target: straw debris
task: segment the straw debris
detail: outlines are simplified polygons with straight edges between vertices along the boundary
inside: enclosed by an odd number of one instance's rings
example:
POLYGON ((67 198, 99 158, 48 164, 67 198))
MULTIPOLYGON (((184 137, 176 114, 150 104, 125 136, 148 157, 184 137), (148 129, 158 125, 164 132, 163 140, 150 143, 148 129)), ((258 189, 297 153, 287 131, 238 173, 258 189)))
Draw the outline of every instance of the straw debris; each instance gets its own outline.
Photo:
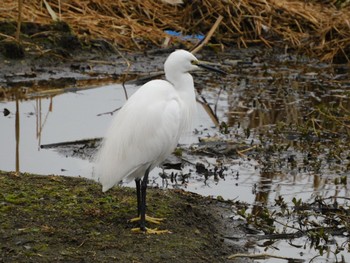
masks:
MULTIPOLYGON (((82 42, 102 38, 107 40, 121 48, 132 50, 141 50, 152 45, 161 46, 168 35, 163 30, 170 29, 180 32, 185 35, 196 33, 207 33, 220 15, 224 18, 215 32, 212 39, 213 42, 228 46, 236 44, 241 47, 246 47, 253 44, 263 44, 270 47, 277 46, 291 48, 312 56, 316 56, 325 61, 349 61, 350 41, 350 10, 348 1, 321 1, 281 0, 249 0, 233 1, 221 0, 183 1, 183 4, 169 4, 165 1, 147 0, 124 1, 118 0, 113 1, 103 0, 74 0, 70 1, 52 0, 28 0, 23 2, 22 11, 22 22, 32 22, 40 24, 47 24, 52 23, 53 19, 66 22, 82 42)), ((11 0, 3 0, 0 10, 0 21, 17 21, 18 15, 18 7, 16 2, 11 0)), ((185 40, 176 38, 172 40, 186 44, 185 40)), ((0 35, 0 40, 4 41, 4 35, 0 35)))

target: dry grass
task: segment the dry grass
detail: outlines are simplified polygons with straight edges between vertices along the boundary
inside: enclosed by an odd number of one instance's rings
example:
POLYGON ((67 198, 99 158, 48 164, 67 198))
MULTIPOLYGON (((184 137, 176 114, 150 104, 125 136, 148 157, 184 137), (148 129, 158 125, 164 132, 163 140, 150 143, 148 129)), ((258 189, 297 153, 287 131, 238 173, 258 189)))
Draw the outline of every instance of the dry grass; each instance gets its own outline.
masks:
MULTIPOLYGON (((59 20, 66 21, 81 40, 93 38, 106 38, 120 47, 128 49, 141 49, 150 44, 161 45, 166 37, 164 29, 172 29, 186 34, 199 32, 206 33, 215 22, 218 16, 222 14, 224 18, 214 35, 214 40, 225 45, 231 45, 236 44, 243 47, 256 43, 262 43, 268 46, 281 45, 291 47, 326 61, 331 61, 337 56, 349 61, 348 53, 350 53, 350 7, 345 7, 338 9, 330 4, 320 4, 316 1, 286 0, 243 0, 239 1, 221 0, 184 1, 184 5, 174 6, 155 0, 116 1, 102 0, 47 0, 59 20)), ((22 17, 23 21, 42 23, 51 23, 53 19, 48 10, 43 0, 28 0, 23 3, 22 17)), ((17 2, 10 0, 4 0, 0 11, 0 20, 17 20, 17 2)))

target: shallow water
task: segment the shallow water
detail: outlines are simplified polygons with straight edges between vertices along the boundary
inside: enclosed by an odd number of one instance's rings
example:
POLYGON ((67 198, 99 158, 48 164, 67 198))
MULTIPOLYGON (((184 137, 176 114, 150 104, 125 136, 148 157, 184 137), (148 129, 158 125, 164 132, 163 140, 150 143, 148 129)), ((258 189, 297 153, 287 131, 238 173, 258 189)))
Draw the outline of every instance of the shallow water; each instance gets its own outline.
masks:
MULTIPOLYGON (((212 80, 207 84, 212 87, 202 93, 212 107, 216 106, 217 115, 220 121, 226 122, 230 128, 230 133, 225 135, 220 133, 202 106, 198 104, 198 114, 195 126, 197 133, 185 135, 181 140, 182 148, 186 149, 182 157, 188 162, 203 164, 209 171, 209 177, 197 172, 194 165, 184 165, 182 171, 165 169, 166 179, 160 179, 159 174, 165 176, 161 167, 153 170, 151 176, 152 186, 181 188, 204 195, 220 196, 226 199, 237 200, 250 204, 251 208, 262 203, 271 206, 280 195, 289 203, 295 198, 307 202, 313 200, 315 196, 328 197, 333 196, 350 197, 346 184, 335 183, 336 178, 345 177, 349 183, 349 175, 348 162, 349 150, 346 146, 343 151, 334 155, 342 160, 335 161, 322 152, 311 153, 309 163, 305 163, 310 149, 303 150, 317 139, 304 140, 301 131, 292 129, 285 135, 286 128, 280 130, 276 128, 280 123, 295 124, 302 128, 306 121, 304 115, 312 113, 315 106, 324 103, 342 106, 349 109, 349 81, 342 75, 336 75, 333 68, 322 68, 322 75, 315 66, 302 69, 290 65, 284 69, 282 65, 278 71, 267 70, 263 64, 255 64, 249 70, 249 75, 245 74, 246 67, 232 74, 223 85, 224 87, 219 93, 212 80), (244 142, 245 147, 257 144, 264 146, 264 153, 247 151, 240 155, 220 154, 213 155, 209 146, 207 154, 196 154, 188 149, 192 143, 197 150, 204 144, 198 144, 198 138, 212 138, 213 136, 234 144, 244 142), (221 177, 215 172, 215 167, 223 167, 221 177), (276 150, 278 143, 284 146, 283 150, 276 150), (282 141, 276 131, 281 132, 284 136, 282 141), (174 179, 169 178, 172 172, 178 176, 174 179), (183 175, 189 174, 188 178, 183 179, 183 175), (334 80, 334 75, 341 76, 334 80), (325 162, 319 161, 327 158, 325 162)), ((123 88, 116 84, 82 91, 67 93, 50 97, 39 97, 28 100, 0 101, 0 110, 7 108, 11 113, 0 117, 1 128, 0 145, 0 169, 10 171, 18 170, 24 172, 84 177, 94 179, 91 162, 75 150, 40 149, 40 145, 73 141, 102 137, 113 117, 109 114, 100 114, 112 111, 124 104, 125 98, 123 88), (16 139, 16 131, 19 135, 16 139)), ((295 247, 282 240, 268 248, 266 252, 278 255, 292 255, 296 258, 309 260, 318 253, 314 249, 295 247)), ((316 150, 336 151, 326 141, 320 141, 316 150)), ((334 254, 316 257, 312 262, 325 262, 329 256, 329 262, 334 262, 334 254)), ((327 125, 327 129, 332 130, 331 124, 314 119, 316 124, 327 125)), ((136 90, 137 86, 127 86, 129 96, 136 90)), ((350 261, 350 254, 345 251, 337 256, 343 255, 346 261, 350 261)), ((256 246, 253 253, 263 252, 264 248, 256 246)), ((278 259, 269 259, 261 262, 284 262, 278 259)), ((307 243, 304 237, 295 242, 299 244, 307 243)), ((349 142, 347 134, 343 142, 349 142)))
MULTIPOLYGON (((3 126, 0 141, 2 148, 0 162, 1 170, 12 171, 16 170, 16 162, 19 162, 19 171, 42 174, 56 174, 68 176, 78 176, 95 179, 93 174, 90 160, 81 158, 81 156, 74 158, 72 152, 66 152, 55 149, 40 149, 40 145, 103 137, 113 117, 111 114, 102 114, 114 110, 124 104, 124 92, 121 86, 117 84, 75 93, 68 93, 50 98, 38 98, 34 100, 20 101, 19 106, 19 126, 20 134, 18 145, 15 134, 16 124, 16 101, 2 102, 0 107, 8 109, 11 113, 7 116, 1 116, 3 126), (16 146, 20 155, 16 158, 16 146)), ((213 181, 209 180, 205 183, 200 177, 184 185, 179 182, 176 186, 167 180, 160 179, 158 175, 162 171, 159 167, 152 172, 154 185, 173 187, 178 186, 205 195, 221 196, 228 199, 234 199, 240 196, 243 201, 250 202, 254 201, 254 194, 247 195, 246 190, 251 188, 254 181, 252 177, 257 174, 255 161, 243 161, 230 162, 231 170, 240 171, 240 179, 229 177, 225 180, 213 181), (236 186, 239 182, 240 188, 236 186)), ((202 130, 204 126, 207 134, 216 132, 214 126, 204 110, 198 104, 197 129, 202 130)), ((185 134, 179 142, 188 145, 198 141, 197 135, 185 134)), ((131 85, 128 89, 129 96, 138 88, 131 85)), ((215 162, 215 158, 206 158, 206 162, 215 162)), ((188 173, 190 168, 185 168, 184 173, 188 173)), ((129 184, 133 187, 133 181, 129 184)))

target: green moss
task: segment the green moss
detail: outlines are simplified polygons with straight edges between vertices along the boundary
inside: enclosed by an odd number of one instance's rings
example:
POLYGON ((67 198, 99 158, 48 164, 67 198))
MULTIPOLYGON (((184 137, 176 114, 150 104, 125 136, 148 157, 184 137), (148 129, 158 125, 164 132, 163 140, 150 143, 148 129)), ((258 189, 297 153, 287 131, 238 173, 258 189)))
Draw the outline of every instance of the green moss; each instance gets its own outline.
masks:
POLYGON ((178 147, 174 150, 173 154, 174 152, 174 156, 175 155, 179 157, 181 157, 183 152, 182 148, 178 147))
POLYGON ((4 197, 4 201, 12 204, 23 204, 27 202, 28 201, 26 197, 25 198, 24 193, 14 193, 16 194, 11 194, 3 195, 4 197))
POLYGON ((149 189, 147 198, 148 204, 148 214, 157 217, 166 217, 164 223, 159 226, 149 224, 150 227, 170 230, 174 234, 160 235, 133 234, 130 228, 137 227, 137 223, 129 223, 128 220, 136 216, 136 204, 135 189, 123 187, 115 187, 106 193, 102 193, 100 185, 92 181, 76 178, 53 176, 23 175, 16 177, 0 171, 0 183, 2 190, 0 197, 0 210, 1 214, 0 227, 0 243, 6 244, 4 248, 8 252, 1 257, 6 261, 26 262, 31 261, 45 262, 60 261, 79 261, 83 260, 89 262, 129 262, 133 261, 148 262, 199 262, 216 261, 212 254, 213 250, 223 249, 221 242, 212 237, 213 225, 217 223, 210 217, 201 217, 200 200, 191 199, 191 207, 188 211, 189 197, 178 192, 149 189), (200 234, 195 230, 200 228, 200 234), (211 250, 206 248, 211 246, 211 250))

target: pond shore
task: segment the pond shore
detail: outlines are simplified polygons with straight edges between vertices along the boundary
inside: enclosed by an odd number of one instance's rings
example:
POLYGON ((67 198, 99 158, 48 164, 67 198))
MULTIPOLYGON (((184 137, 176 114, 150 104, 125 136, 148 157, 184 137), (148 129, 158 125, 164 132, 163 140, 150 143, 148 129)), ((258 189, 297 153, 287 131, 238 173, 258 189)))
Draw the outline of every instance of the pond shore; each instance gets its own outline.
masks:
POLYGON ((159 228, 170 230, 172 234, 152 235, 131 233, 131 228, 138 226, 127 221, 136 214, 136 201, 134 189, 123 187, 116 187, 106 193, 102 193, 100 185, 87 179, 56 176, 43 176, 28 174, 22 174, 15 176, 8 172, 0 172, 0 183, 2 191, 0 203, 1 218, 0 227, 0 237, 1 249, 0 260, 4 262, 157 262, 242 262, 241 259, 227 260, 228 256, 235 253, 241 253, 246 250, 243 246, 245 237, 241 228, 230 217, 232 212, 230 203, 207 198, 180 190, 170 190, 150 189, 148 197, 148 211, 153 216, 167 218, 159 228), (243 237, 239 242, 229 242, 225 237, 234 235, 243 237))

